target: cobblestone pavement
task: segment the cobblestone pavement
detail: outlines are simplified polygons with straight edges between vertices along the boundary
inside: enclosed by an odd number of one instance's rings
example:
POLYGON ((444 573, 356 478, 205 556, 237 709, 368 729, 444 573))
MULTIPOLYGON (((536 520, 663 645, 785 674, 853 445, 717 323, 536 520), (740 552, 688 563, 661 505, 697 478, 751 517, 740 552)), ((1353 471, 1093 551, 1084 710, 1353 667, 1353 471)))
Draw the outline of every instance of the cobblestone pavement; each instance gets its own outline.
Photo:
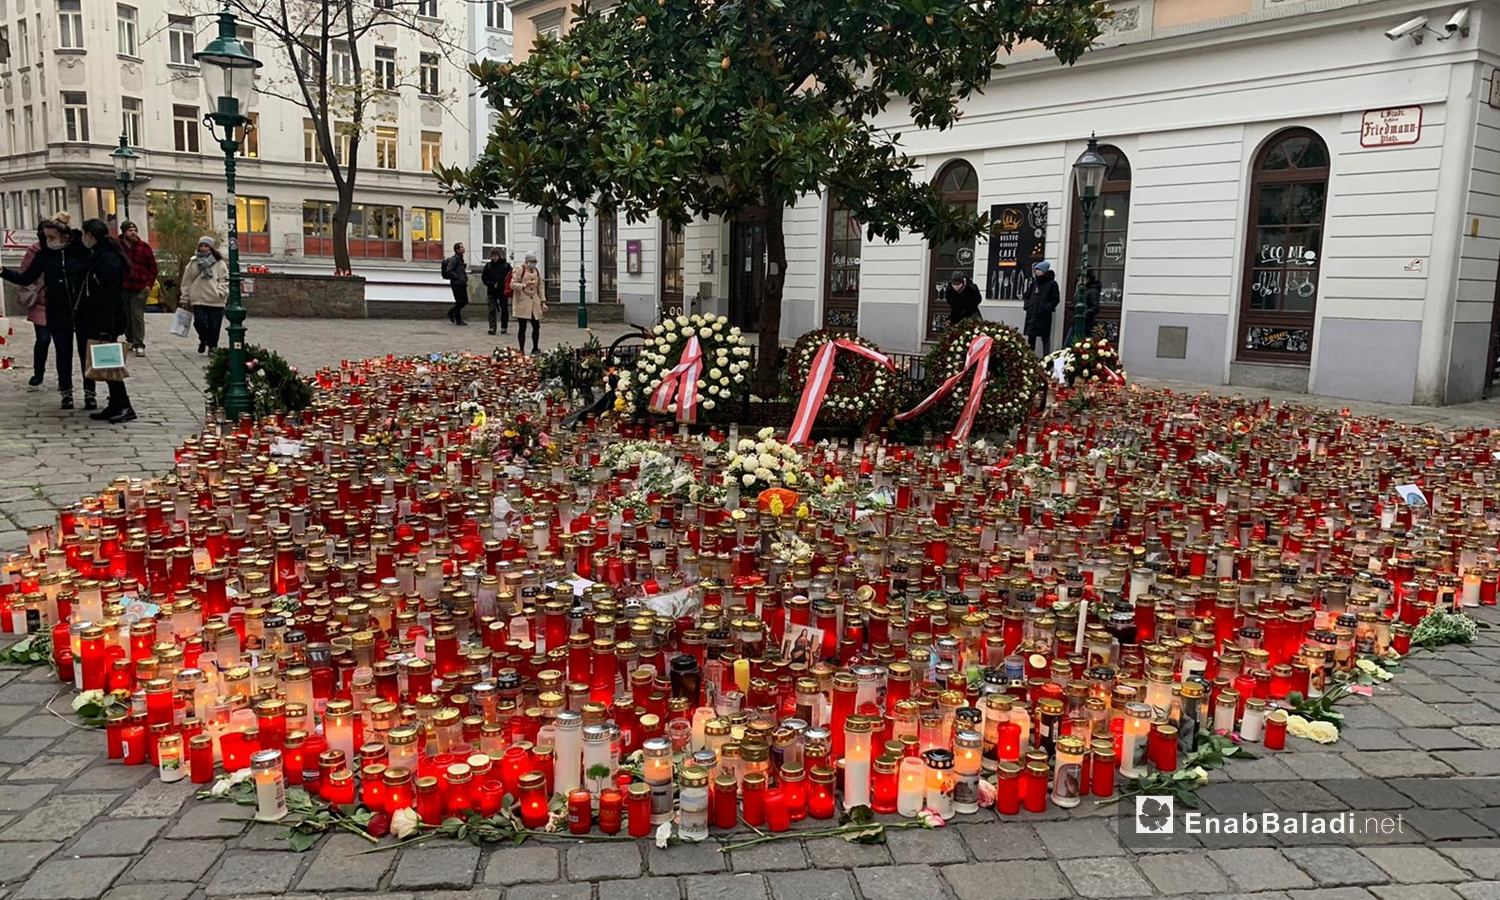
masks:
MULTIPOLYGON (((1373 810, 1402 817, 1400 832, 1379 837, 1231 836, 1191 839, 1189 849, 1150 852, 1127 849, 1116 840, 1119 807, 1083 806, 1002 820, 985 811, 938 830, 894 831, 884 846, 853 845, 835 838, 775 842, 724 855, 716 843, 668 847, 564 839, 484 849, 449 841, 360 856, 369 845, 349 833, 330 836, 305 855, 286 851, 279 827, 249 824, 245 807, 194 800, 192 784, 161 784, 149 767, 128 768, 104 759, 104 736, 48 712, 69 702, 47 669, 0 669, 0 900, 178 900, 239 897, 532 900, 1030 900, 1151 896, 1251 898, 1269 900, 1500 900, 1500 630, 1491 629, 1473 645, 1413 655, 1397 679, 1349 702, 1342 740, 1328 747, 1293 738, 1288 752, 1228 764, 1199 795, 1209 812, 1373 810)), ((150 356, 136 368, 131 387, 143 420, 124 427, 93 425, 81 413, 59 413, 52 393, 28 394, 20 377, 0 382, 0 549, 19 545, 25 524, 51 519, 53 508, 120 475, 146 475, 168 466, 172 447, 202 421, 200 361, 191 343, 168 335, 166 317, 150 318, 150 356)), ((252 321, 251 339, 275 347, 304 369, 354 356, 493 347, 482 326, 458 330, 438 322, 252 321)), ((1495 422, 1493 405, 1442 410, 1360 407, 1354 411, 1449 425, 1495 422)), ((551 324, 546 340, 579 342, 576 329, 551 324)), ((1479 618, 1500 625, 1500 613, 1487 607, 1479 618)))

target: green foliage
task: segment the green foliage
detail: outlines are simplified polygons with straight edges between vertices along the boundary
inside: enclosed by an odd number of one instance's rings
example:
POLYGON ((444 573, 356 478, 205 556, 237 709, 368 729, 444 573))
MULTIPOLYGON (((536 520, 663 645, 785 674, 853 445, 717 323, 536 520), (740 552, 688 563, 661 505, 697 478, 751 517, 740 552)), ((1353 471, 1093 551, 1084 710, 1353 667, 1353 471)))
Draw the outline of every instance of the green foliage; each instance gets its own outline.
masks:
POLYGON ((717 4, 694 0, 626 0, 603 11, 584 0, 566 38, 541 40, 522 64, 480 61, 471 68, 499 120, 487 146, 471 168, 442 168, 436 175, 455 201, 472 207, 487 206, 503 194, 568 221, 590 202, 640 222, 656 214, 680 225, 698 216, 727 216, 756 206, 766 209, 768 257, 775 265, 762 297, 760 371, 764 385, 773 383, 786 257, 782 211, 810 194, 829 193, 875 236, 893 241, 908 230, 938 241, 982 233, 986 217, 947 205, 891 134, 873 122, 893 101, 921 128, 944 130, 958 121, 961 103, 987 86, 1002 51, 1035 40, 1071 64, 1099 34, 1103 5, 1090 0, 993 0, 984 4, 957 0, 845 0, 742 0, 717 4))
POLYGON ((0 652, 0 664, 36 666, 52 664, 52 638, 50 633, 40 633, 25 637, 0 652))
POLYGON ((1288 694, 1286 704, 1288 714, 1302 717, 1310 723, 1320 721, 1342 727, 1345 714, 1335 709, 1335 705, 1352 694, 1347 685, 1340 684, 1330 688, 1317 699, 1308 699, 1300 691, 1293 691, 1288 694))
POLYGON ((597 393, 603 389, 608 367, 604 349, 597 336, 590 331, 588 340, 579 349, 565 343, 537 357, 536 364, 539 381, 546 388, 556 381, 556 387, 569 402, 576 397, 586 404, 593 402, 597 393))
POLYGON ((1472 642, 1477 635, 1479 624, 1475 620, 1460 612, 1449 612, 1440 608, 1435 608, 1424 616, 1413 631, 1411 642, 1411 646, 1432 649, 1452 643, 1466 644, 1472 642))
POLYGON ((180 302, 180 282, 185 266, 196 253, 199 238, 205 235, 213 235, 222 248, 223 242, 219 232, 211 224, 195 214, 191 194, 180 189, 166 191, 165 198, 157 194, 148 194, 149 234, 146 238, 153 248, 158 264, 159 299, 168 311, 175 310, 180 302))
MULTIPOLYGON (((247 368, 247 381, 252 401, 252 415, 258 419, 272 414, 294 412, 311 406, 313 398, 312 387, 278 353, 247 344, 244 349, 247 368)), ((222 408, 227 387, 229 351, 226 347, 211 351, 205 370, 205 386, 210 400, 215 407, 222 408)))

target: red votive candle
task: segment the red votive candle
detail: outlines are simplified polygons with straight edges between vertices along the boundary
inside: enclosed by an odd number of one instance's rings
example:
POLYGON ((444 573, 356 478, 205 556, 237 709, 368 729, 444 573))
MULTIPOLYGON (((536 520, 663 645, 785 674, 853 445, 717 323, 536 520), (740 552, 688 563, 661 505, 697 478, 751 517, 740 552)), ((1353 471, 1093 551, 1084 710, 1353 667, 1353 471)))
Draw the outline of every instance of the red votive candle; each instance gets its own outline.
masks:
POLYGON ((784 832, 790 828, 790 820, 787 808, 785 794, 783 788, 778 786, 765 790, 765 818, 769 830, 774 833, 784 832))
POLYGON ((145 725, 125 725, 121 731, 122 749, 122 757, 125 765, 143 765, 147 760, 146 729, 145 725))
POLYGON ((1025 808, 1030 812, 1040 813, 1045 811, 1047 800, 1047 783, 1049 771, 1046 763, 1040 762, 1027 763, 1024 780, 1025 808))
POLYGON ((643 783, 634 783, 627 788, 627 816, 628 834, 633 837, 644 837, 652 834, 650 786, 643 783))
POLYGON ((581 789, 577 789, 570 792, 568 796, 568 824, 570 833, 577 835, 587 834, 592 828, 592 797, 589 791, 581 789))
POLYGON ((189 770, 191 783, 202 784, 212 781, 214 776, 214 757, 212 739, 210 735, 198 735, 191 738, 189 742, 189 770))
POLYGON ((996 810, 1000 815, 1017 815, 1020 810, 1020 797, 1022 782, 1020 766, 1014 762, 1003 761, 998 764, 997 777, 997 787, 996 810))
POLYGON ((616 788, 611 787, 603 789, 600 793, 598 815, 598 824, 601 831, 607 835, 616 835, 620 832, 622 824, 624 800, 622 792, 616 788))
POLYGON ((1288 716, 1284 710, 1275 710, 1267 716, 1263 741, 1265 748, 1272 750, 1283 750, 1285 746, 1288 724, 1288 716))

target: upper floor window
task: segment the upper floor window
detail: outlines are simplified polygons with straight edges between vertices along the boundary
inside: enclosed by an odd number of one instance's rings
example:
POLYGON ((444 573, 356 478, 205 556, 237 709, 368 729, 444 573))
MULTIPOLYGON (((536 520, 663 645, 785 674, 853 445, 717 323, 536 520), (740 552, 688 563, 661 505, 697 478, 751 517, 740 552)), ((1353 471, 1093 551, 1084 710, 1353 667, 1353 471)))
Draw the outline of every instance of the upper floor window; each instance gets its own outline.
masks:
POLYGON ((143 104, 140 98, 122 97, 121 101, 122 115, 122 131, 129 146, 136 147, 143 147, 143 104))
POLYGON ((254 27, 243 25, 236 25, 236 37, 249 53, 254 56, 255 50, 254 27))
POLYGON ((28 22, 24 19, 17 21, 18 52, 19 65, 24 68, 30 65, 32 61, 30 51, 28 22))
POLYGON ((174 149, 179 152, 196 153, 200 151, 200 120, 198 108, 193 106, 173 105, 174 149))
POLYGON ((117 5, 117 52, 122 55, 131 56, 138 56, 138 13, 135 7, 123 5, 117 5))
POLYGON ((355 81, 355 75, 352 52, 348 44, 341 42, 334 42, 328 72, 330 82, 341 85, 352 85, 355 81))
POLYGON ((501 30, 510 30, 510 25, 507 6, 504 0, 486 0, 486 28, 501 30))
POLYGON ((418 0, 417 5, 417 15, 423 17, 434 18, 438 18, 438 0, 418 0))
POLYGON ((88 142, 89 136, 87 95, 83 92, 63 92, 62 97, 65 133, 65 139, 70 142, 88 142))
POLYGON ((58 36, 57 45, 59 49, 84 49, 83 18, 81 8, 81 0, 58 0, 58 36))
POLYGON ((441 165, 441 145, 442 137, 441 133, 424 131, 421 134, 421 156, 420 161, 422 171, 430 172, 441 165))
POLYGON ((174 65, 193 66, 198 65, 193 57, 195 50, 195 37, 192 20, 189 18, 172 16, 170 20, 168 32, 169 62, 174 65))
POLYGON ((259 159, 259 113, 253 112, 248 114, 249 121, 239 146, 238 155, 243 158, 259 159))
POLYGON ((376 168, 393 170, 398 168, 397 160, 398 156, 398 129, 390 126, 378 126, 375 132, 376 168))
POLYGON ((375 87, 384 90, 397 90, 396 50, 391 47, 376 46, 375 51, 375 87))
POLYGON ((439 56, 434 53, 421 53, 420 57, 419 76, 419 88, 421 93, 425 95, 434 96, 439 93, 439 56))

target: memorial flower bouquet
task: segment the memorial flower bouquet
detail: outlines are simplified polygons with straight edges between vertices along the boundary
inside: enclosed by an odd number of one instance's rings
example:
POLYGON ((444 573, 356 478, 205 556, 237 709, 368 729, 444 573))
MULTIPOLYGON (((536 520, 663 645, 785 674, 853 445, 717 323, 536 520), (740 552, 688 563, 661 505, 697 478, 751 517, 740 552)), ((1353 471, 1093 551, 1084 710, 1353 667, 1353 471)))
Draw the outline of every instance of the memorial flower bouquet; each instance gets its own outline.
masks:
MULTIPOLYGON (((897 407, 897 374, 869 357, 845 350, 837 350, 832 357, 832 371, 818 416, 819 423, 831 425, 865 425, 875 416, 889 413, 897 407)), ((881 349, 866 339, 853 334, 824 329, 808 333, 799 338, 788 355, 787 387, 794 401, 803 394, 820 350, 831 341, 843 340, 877 352, 881 349)))
POLYGON ((932 418, 945 423, 960 422, 976 382, 977 366, 971 366, 969 357, 977 337, 986 336, 991 339, 985 376, 978 385, 982 393, 972 424, 973 433, 1007 432, 1024 420, 1044 384, 1043 368, 1019 331, 1003 324, 980 319, 968 319, 950 329, 927 358, 928 389, 937 392, 949 387, 929 410, 932 418))
POLYGON ((676 391, 662 409, 652 409, 652 396, 666 379, 685 377, 690 373, 677 371, 681 365, 690 364, 696 372, 697 405, 702 412, 710 412, 748 395, 751 351, 738 327, 732 326, 728 319, 711 313, 671 318, 654 327, 632 369, 622 374, 617 383, 616 409, 626 420, 639 420, 652 413, 679 413, 676 391), (689 351, 694 347, 698 350, 696 355, 689 351))
POLYGON ((503 419, 491 419, 481 410, 477 416, 478 422, 474 439, 475 451, 498 464, 523 459, 546 458, 555 450, 551 436, 530 413, 519 413, 503 419))
POLYGON ((804 461, 799 452, 775 437, 774 429, 767 427, 760 430, 754 438, 741 438, 732 450, 727 453, 723 478, 725 485, 737 485, 743 493, 759 493, 767 489, 785 487, 800 491, 804 461))

